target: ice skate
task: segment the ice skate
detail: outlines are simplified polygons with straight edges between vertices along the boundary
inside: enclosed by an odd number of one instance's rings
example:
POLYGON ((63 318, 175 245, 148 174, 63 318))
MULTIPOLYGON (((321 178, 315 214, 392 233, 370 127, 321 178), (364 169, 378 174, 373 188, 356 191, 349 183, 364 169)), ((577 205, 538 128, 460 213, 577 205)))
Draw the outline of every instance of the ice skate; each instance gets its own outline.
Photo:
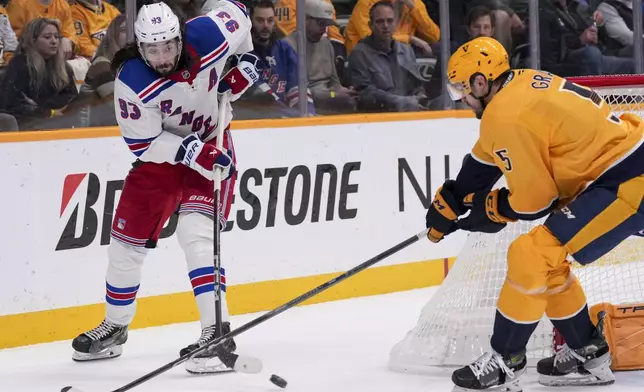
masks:
MULTIPOLYGON (((234 372, 233 368, 223 363, 225 362, 229 364, 235 360, 230 356, 236 349, 236 343, 232 339, 225 342, 224 344, 209 348, 205 351, 192 357, 192 358, 185 362, 185 370, 192 374, 206 374, 234 372)), ((219 337, 216 331, 216 326, 212 325, 203 329, 201 336, 196 342, 184 348, 180 352, 181 357, 207 344, 213 340, 219 337)), ((222 325, 222 331, 225 335, 230 332, 230 323, 224 322, 222 325)))
POLYGON ((121 326, 113 324, 106 320, 102 320, 104 321, 97 327, 80 335, 73 340, 72 346, 75 350, 71 358, 76 361, 87 361, 114 358, 122 355, 122 345, 127 341, 128 335, 128 326, 121 326))
POLYGON ((523 391, 519 385, 519 380, 526 370, 527 360, 524 352, 511 355, 506 358, 495 352, 491 352, 485 354, 469 365, 453 372, 452 376, 452 380, 455 385, 452 391, 478 391, 482 390, 491 391, 499 391, 518 392, 523 391))
POLYGON ((615 377, 610 367, 611 359, 608 345, 601 332, 601 320, 600 325, 595 331, 594 335, 589 344, 579 349, 574 350, 564 344, 558 352, 553 356, 540 360, 537 365, 537 370, 539 374, 539 383, 546 386, 579 386, 606 385, 614 383, 615 377))

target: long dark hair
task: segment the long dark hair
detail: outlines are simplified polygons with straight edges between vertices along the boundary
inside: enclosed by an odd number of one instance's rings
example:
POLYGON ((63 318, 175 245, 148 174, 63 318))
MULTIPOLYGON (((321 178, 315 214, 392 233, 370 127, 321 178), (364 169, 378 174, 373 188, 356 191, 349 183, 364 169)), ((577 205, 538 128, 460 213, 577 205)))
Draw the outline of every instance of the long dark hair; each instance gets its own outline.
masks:
POLYGON ((99 45, 94 56, 94 60, 99 57, 104 57, 109 60, 114 58, 115 54, 120 48, 118 42, 121 26, 126 20, 125 14, 120 14, 116 16, 108 26, 106 34, 99 45))
POLYGON ((30 79, 30 84, 36 91, 40 91, 44 83, 49 81, 56 91, 62 91, 70 82, 70 77, 64 57, 64 54, 60 48, 56 54, 50 58, 46 59, 40 54, 36 47, 35 43, 46 26, 51 25, 55 27, 59 36, 61 30, 59 22, 55 19, 41 18, 35 18, 27 24, 20 38, 17 53, 25 53, 30 79))

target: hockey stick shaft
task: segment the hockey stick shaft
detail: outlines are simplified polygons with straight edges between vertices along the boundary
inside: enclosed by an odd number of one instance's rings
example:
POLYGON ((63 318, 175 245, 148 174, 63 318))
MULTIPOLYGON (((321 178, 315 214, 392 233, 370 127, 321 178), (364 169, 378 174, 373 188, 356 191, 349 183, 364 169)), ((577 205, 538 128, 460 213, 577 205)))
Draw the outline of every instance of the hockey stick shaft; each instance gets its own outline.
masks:
MULTIPOLYGON (((215 326, 218 336, 223 336, 222 322, 221 285, 221 246, 220 237, 221 231, 220 222, 221 210, 220 212, 221 190, 221 170, 215 166, 214 187, 214 214, 213 218, 214 232, 213 261, 215 277, 215 326)), ((226 124, 226 114, 229 95, 225 92, 221 97, 218 109, 218 117, 216 141, 216 146, 219 150, 223 150, 223 141, 226 124)))
MULTIPOLYGON (((426 229, 390 248, 357 266, 288 302, 264 314, 233 330, 229 333, 214 340, 208 344, 182 356, 147 374, 111 392, 124 392, 150 380, 186 361, 191 357, 204 351, 212 346, 219 345, 252 328, 317 295, 335 285, 351 277, 409 246, 421 239, 426 237, 428 230, 426 229)), ((72 388, 69 392, 80 392, 78 389, 72 388)))
MULTIPOLYGON (((221 258, 221 236, 222 208, 221 199, 222 169, 215 165, 214 169, 213 190, 214 215, 213 220, 214 235, 213 242, 213 262, 215 277, 214 281, 215 287, 215 322, 216 336, 223 336, 222 304, 223 302, 222 298, 221 279, 222 275, 221 258)), ((217 356, 224 365, 234 370, 245 373, 257 373, 261 371, 262 364, 259 359, 245 355, 241 355, 223 350, 218 351, 217 356)), ((227 126, 227 120, 226 116, 230 97, 229 93, 224 93, 219 100, 218 107, 218 117, 216 139, 216 147, 221 151, 223 150, 225 133, 227 126)))

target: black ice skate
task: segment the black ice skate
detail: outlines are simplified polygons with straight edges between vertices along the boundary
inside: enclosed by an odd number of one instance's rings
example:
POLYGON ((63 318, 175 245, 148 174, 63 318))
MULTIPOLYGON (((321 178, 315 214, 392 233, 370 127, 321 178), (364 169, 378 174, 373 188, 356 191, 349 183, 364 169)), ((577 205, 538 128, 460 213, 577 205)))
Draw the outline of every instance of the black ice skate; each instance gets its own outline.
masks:
MULTIPOLYGON (((233 366, 235 362, 234 353, 236 349, 236 344, 232 338, 223 344, 215 347, 211 347, 200 353, 194 356, 189 360, 185 362, 185 368, 189 373, 194 374, 226 373, 234 371, 233 366)), ((216 330, 216 326, 212 325, 203 329, 201 336, 196 342, 184 348, 180 352, 181 357, 197 349, 206 345, 213 340, 219 337, 216 330)), ((230 332, 230 323, 225 321, 222 325, 222 331, 225 335, 230 332)))
POLYGON ((577 386, 606 385, 614 383, 615 377, 610 368, 611 359, 608 345, 602 334, 602 320, 597 327, 589 344, 579 349, 572 350, 565 343, 558 352, 553 356, 540 360, 537 365, 537 371, 539 375, 539 383, 548 386, 577 386))
POLYGON ((102 320, 104 321, 97 327, 80 335, 73 340, 72 345, 75 351, 73 354, 72 359, 76 361, 87 361, 119 357, 122 353, 122 345, 127 341, 128 335, 128 326, 121 326, 113 324, 106 320, 102 320))
POLYGON ((506 358, 493 351, 485 354, 469 365, 453 372, 452 376, 452 380, 455 385, 453 391, 478 391, 482 390, 493 391, 507 391, 518 392, 523 391, 519 385, 519 380, 526 370, 527 360, 524 352, 511 355, 506 358))

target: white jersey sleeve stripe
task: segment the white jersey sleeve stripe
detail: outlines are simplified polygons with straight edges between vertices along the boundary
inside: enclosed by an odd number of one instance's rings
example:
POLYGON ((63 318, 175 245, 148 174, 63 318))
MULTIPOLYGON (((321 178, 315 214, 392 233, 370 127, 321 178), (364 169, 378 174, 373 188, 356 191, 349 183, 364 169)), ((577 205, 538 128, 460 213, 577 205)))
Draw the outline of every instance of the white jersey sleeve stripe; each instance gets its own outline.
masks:
POLYGON ((135 156, 139 157, 149 148, 152 143, 157 137, 155 137, 144 139, 135 139, 131 138, 123 137, 128 146, 130 150, 135 156))
POLYGON ((145 104, 158 95, 163 91, 172 86, 175 82, 169 79, 160 78, 148 88, 143 91, 143 92, 139 94, 139 99, 145 104))
POLYGON ((205 68, 218 61, 224 56, 228 53, 229 47, 228 42, 224 41, 224 43, 220 47, 213 51, 209 54, 202 58, 200 70, 204 70, 205 68))

